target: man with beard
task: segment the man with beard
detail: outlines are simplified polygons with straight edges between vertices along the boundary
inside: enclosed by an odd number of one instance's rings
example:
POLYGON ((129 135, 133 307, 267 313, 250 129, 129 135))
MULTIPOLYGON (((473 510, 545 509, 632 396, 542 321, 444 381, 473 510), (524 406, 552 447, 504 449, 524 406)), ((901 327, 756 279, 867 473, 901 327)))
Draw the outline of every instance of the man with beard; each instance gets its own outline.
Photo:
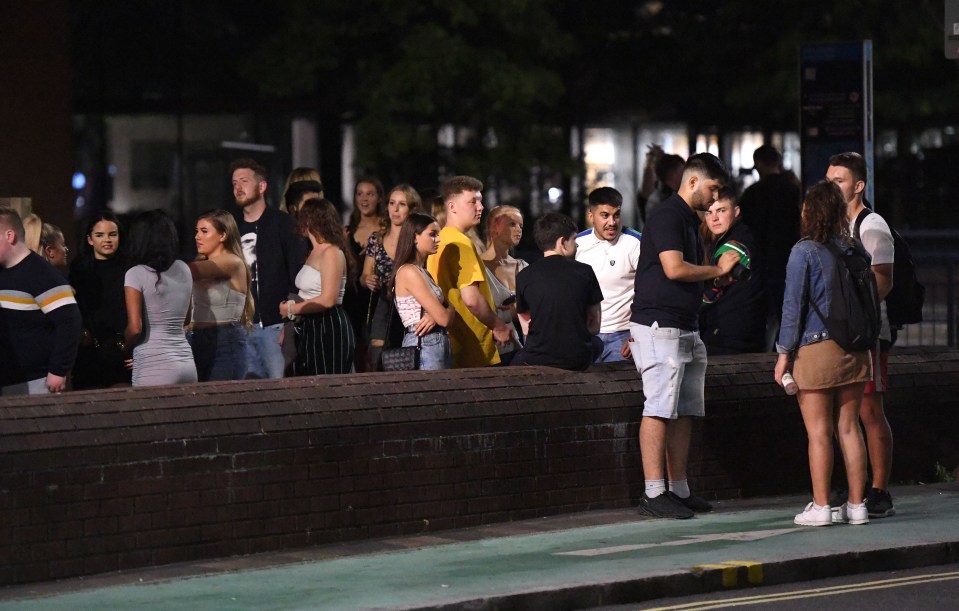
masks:
POLYGON ((456 176, 444 182, 440 189, 447 213, 446 224, 439 235, 439 250, 427 259, 427 269, 458 313, 448 330, 453 354, 454 367, 484 367, 501 363, 495 344, 504 345, 512 338, 513 332, 496 313, 484 263, 480 260, 475 248, 467 233, 480 222, 483 210, 482 195, 483 183, 476 178, 465 176, 456 176))
POLYGON ((702 299, 703 281, 721 278, 721 282, 729 282, 728 275, 739 260, 738 254, 732 251, 723 254, 714 265, 702 265, 704 254, 698 212, 705 212, 716 199, 720 189, 730 178, 721 160, 708 153, 701 153, 688 158, 678 191, 656 208, 647 221, 636 276, 630 330, 632 338, 631 354, 642 377, 645 401, 639 435, 646 490, 639 503, 639 512, 656 517, 689 518, 696 512, 710 511, 711 507, 705 500, 690 493, 686 470, 693 417, 704 417, 704 384, 707 359, 705 347, 698 333, 698 316, 702 299), (667 491, 665 473, 670 477, 667 491))
POLYGON ((285 364, 281 343, 281 332, 283 328, 279 305, 291 293, 296 293, 295 278, 305 258, 304 241, 297 238, 292 219, 289 215, 267 204, 264 196, 267 186, 265 169, 253 159, 237 159, 231 165, 233 191, 238 209, 234 212, 246 261, 252 272, 251 289, 255 306, 253 326, 246 344, 247 378, 283 378, 285 364))
POLYGON ((602 310, 602 325, 597 336, 603 344, 603 352, 596 358, 596 362, 611 362, 625 360, 623 344, 628 342, 630 311, 635 289, 635 275, 640 253, 640 234, 632 229, 623 228, 621 220, 622 195, 614 188, 602 187, 592 191, 588 196, 589 208, 587 215, 593 229, 579 233, 576 240, 577 248, 575 259, 591 266, 598 280, 603 293, 602 310))

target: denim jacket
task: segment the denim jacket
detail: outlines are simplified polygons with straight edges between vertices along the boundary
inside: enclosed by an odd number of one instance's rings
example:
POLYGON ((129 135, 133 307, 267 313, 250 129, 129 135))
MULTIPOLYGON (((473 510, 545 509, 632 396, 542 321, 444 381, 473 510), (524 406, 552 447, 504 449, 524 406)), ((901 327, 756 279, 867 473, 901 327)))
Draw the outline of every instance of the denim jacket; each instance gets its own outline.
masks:
MULTIPOLYGON (((838 262, 825 245, 807 239, 797 242, 792 248, 786 268, 786 283, 779 337, 776 347, 778 353, 792 353, 802 346, 829 339, 829 335, 824 322, 809 304, 814 303, 825 316, 829 315, 831 304, 831 285, 832 269, 838 262)), ((853 248, 838 237, 834 237, 833 242, 843 249, 853 248)))

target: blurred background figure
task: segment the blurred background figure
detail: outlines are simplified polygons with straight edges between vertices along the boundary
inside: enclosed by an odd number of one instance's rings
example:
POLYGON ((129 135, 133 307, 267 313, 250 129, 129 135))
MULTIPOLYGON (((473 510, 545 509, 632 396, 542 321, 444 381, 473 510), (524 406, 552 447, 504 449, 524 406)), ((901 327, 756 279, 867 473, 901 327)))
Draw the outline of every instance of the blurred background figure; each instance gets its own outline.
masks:
POLYGON ((512 206, 505 205, 494 207, 489 213, 486 220, 487 243, 485 251, 481 253, 480 258, 486 266, 489 283, 497 316, 505 323, 513 328, 514 334, 511 340, 503 346, 497 346, 502 365, 509 365, 516 353, 522 346, 522 342, 519 327, 516 323, 516 276, 520 271, 528 266, 528 262, 512 257, 512 250, 518 246, 523 234, 523 218, 520 210, 512 206))
POLYGON ((244 379, 246 372, 246 346, 247 330, 251 326, 255 310, 250 290, 252 277, 251 271, 244 258, 236 222, 229 212, 217 209, 203 214, 197 219, 195 240, 198 257, 188 265, 193 279, 193 299, 192 330, 189 337, 199 381, 244 379))
POLYGON ((42 223, 39 244, 39 253, 43 258, 54 266, 57 270, 66 275, 68 271, 68 260, 69 250, 65 243, 65 239, 61 230, 55 225, 48 223, 42 223))
POLYGON ((130 233, 129 262, 131 266, 125 276, 125 298, 128 320, 124 336, 127 353, 132 355, 132 386, 168 385, 197 382, 197 373, 191 348, 185 336, 184 325, 188 322, 192 293, 192 276, 186 263, 178 259, 179 243, 175 225, 168 215, 159 209, 141 214, 133 223, 130 233))
POLYGON ((773 350, 779 326, 785 288, 786 267, 792 247, 799 240, 801 194, 798 184, 788 175, 783 173, 781 152, 770 145, 762 145, 753 152, 753 160, 760 180, 747 188, 740 198, 741 216, 755 237, 756 253, 764 260, 765 272, 764 279, 768 304, 766 350, 773 350))
POLYGON ((80 346, 73 374, 74 389, 104 388, 116 385, 128 385, 131 381, 131 372, 124 365, 124 350, 123 335, 128 321, 124 296, 124 277, 127 269, 122 250, 120 222, 113 212, 106 210, 91 218, 86 228, 79 255, 70 266, 69 279, 76 292, 76 297, 83 319, 80 346))
POLYGON ((283 201, 286 211, 295 218, 298 209, 302 202, 311 197, 324 198, 324 190, 319 171, 313 168, 305 167, 298 167, 291 172, 287 179, 283 194, 283 201))
POLYGON ((42 255, 40 251, 40 237, 43 223, 39 216, 33 213, 24 216, 22 222, 25 234, 24 242, 29 249, 34 252, 42 255))

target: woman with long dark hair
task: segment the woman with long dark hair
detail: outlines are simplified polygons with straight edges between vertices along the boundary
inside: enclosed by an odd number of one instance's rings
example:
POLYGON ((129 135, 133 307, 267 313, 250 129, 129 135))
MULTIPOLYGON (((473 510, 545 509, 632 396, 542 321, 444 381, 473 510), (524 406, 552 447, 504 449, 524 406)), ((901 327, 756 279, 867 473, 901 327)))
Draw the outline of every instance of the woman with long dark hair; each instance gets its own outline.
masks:
POLYGON ((168 215, 160 209, 141 214, 134 222, 130 231, 129 268, 125 277, 125 298, 128 320, 124 336, 128 354, 132 351, 133 386, 145 386, 197 382, 197 373, 192 352, 184 332, 190 309, 193 282, 188 264, 176 258, 179 244, 176 227, 168 215))
POLYGON ((197 221, 195 240, 198 256, 189 266, 193 280, 193 302, 192 329, 189 338, 193 353, 199 381, 244 379, 246 372, 246 336, 254 316, 254 304, 250 293, 251 271, 244 258, 237 226, 234 217, 225 210, 218 209, 202 213, 197 221))
POLYGON ((296 302, 292 299, 280 304, 280 315, 288 319, 301 318, 296 325, 296 341, 297 355, 293 365, 294 375, 311 375, 347 373, 353 369, 355 339, 352 327, 342 305, 348 277, 355 274, 355 262, 346 242, 338 213, 331 202, 314 198, 303 203, 297 217, 299 229, 311 242, 312 250, 295 280, 302 301, 296 302))
POLYGON ((828 314, 832 305, 831 271, 839 264, 828 245, 832 245, 845 252, 860 247, 851 239, 843 196, 837 185, 822 180, 807 191, 802 209, 801 240, 792 248, 787 265, 785 295, 777 350, 779 354, 774 373, 776 383, 784 386, 783 377, 791 367, 798 390, 798 400, 808 437, 808 454, 814 499, 795 518, 796 525, 825 526, 835 522, 865 525, 868 521, 868 512, 863 501, 866 472, 866 452, 859 424, 859 411, 865 384, 872 378, 869 351, 847 352, 830 338, 825 322, 815 310, 828 314), (848 479, 848 502, 834 509, 829 506, 829 488, 833 465, 833 436, 838 437, 848 479))
POLYGON ((381 353, 385 345, 394 346, 399 344, 403 335, 400 321, 392 301, 385 293, 386 288, 392 275, 394 258, 397 251, 397 245, 401 228, 411 213, 419 211, 421 206, 421 197, 411 185, 401 184, 394 187, 389 194, 387 206, 387 215, 381 223, 380 230, 370 235, 367 246, 360 283, 378 296, 369 328, 369 364, 371 370, 375 370, 381 353))
MULTIPOLYGON (((353 206, 346 229, 347 239, 346 245, 358 263, 359 270, 363 267, 370 235, 377 231, 386 215, 383 209, 384 189, 380 180, 370 176, 360 178, 355 184, 353 206)), ((344 306, 351 322, 356 340, 355 365, 357 371, 369 371, 368 353, 369 327, 377 302, 377 294, 359 282, 351 282, 347 287, 344 306)))
POLYGON ((130 371, 124 365, 124 346, 123 335, 128 321, 124 293, 124 278, 127 266, 123 251, 122 229, 119 219, 112 211, 106 210, 89 219, 79 253, 70 268, 69 280, 76 293, 76 299, 83 318, 80 345, 73 372, 74 389, 104 388, 116 385, 128 385, 131 381, 130 371))
POLYGON ((446 329, 457 313, 425 268, 426 258, 438 251, 440 228, 433 217, 422 213, 411 213, 400 230, 390 287, 392 293, 395 297, 395 306, 406 332, 401 343, 405 347, 420 346, 420 370, 433 370, 452 368, 451 344, 446 329))

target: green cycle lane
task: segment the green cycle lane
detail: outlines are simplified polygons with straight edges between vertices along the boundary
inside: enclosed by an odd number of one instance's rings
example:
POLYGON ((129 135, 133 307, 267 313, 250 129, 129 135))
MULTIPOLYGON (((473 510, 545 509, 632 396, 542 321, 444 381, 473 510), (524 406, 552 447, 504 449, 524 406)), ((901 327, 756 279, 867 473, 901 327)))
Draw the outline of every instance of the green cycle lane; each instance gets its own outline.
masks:
MULTIPOLYGON (((792 516, 801 509, 801 503, 760 508, 716 512, 681 521, 641 519, 623 511, 621 523, 452 543, 402 551, 379 552, 212 575, 98 588, 19 600, 0 601, 0 609, 58 609, 91 610, 136 608, 205 610, 210 609, 372 609, 429 606, 527 592, 555 590, 579 584, 610 583, 690 572, 694 566, 727 562, 766 563, 959 540, 959 489, 949 487, 896 496, 897 516, 861 526, 835 526, 824 528, 803 528, 792 525, 792 516)), ((36 595, 44 595, 42 585, 32 588, 36 595)), ((136 571, 123 575, 136 583, 136 571)))

